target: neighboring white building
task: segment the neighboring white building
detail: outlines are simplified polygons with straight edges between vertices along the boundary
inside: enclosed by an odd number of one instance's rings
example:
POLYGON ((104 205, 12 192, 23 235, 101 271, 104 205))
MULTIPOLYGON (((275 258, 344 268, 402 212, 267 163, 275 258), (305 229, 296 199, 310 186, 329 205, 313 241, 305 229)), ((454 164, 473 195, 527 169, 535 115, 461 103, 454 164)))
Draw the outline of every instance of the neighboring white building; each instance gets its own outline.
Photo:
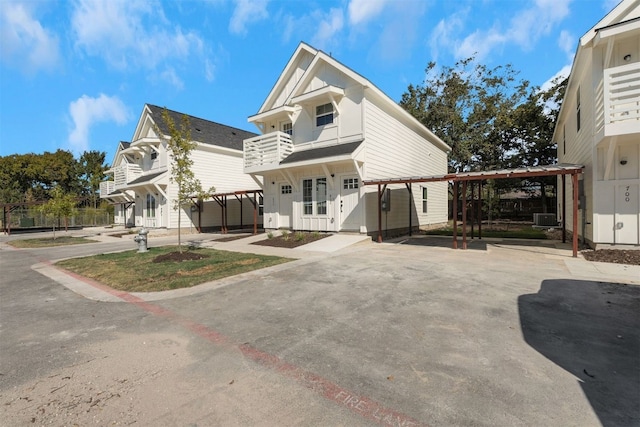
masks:
MULTIPOLYGON (((264 202, 264 228, 269 229, 283 228, 299 230, 375 232, 377 228, 377 188, 362 186, 362 180, 389 177, 446 174, 448 146, 401 107, 366 79, 327 54, 301 42, 257 113, 247 119, 261 130, 261 135, 244 140, 244 172, 263 180, 264 202)), ((391 186, 389 209, 383 213, 383 227, 386 231, 407 229, 409 213, 414 226, 426 227, 447 222, 447 182, 439 182, 412 187, 411 202, 405 185, 391 186)))
MULTIPOLYGON (((171 183, 171 155, 167 148, 168 130, 162 119, 163 108, 145 104, 131 143, 120 142, 109 173, 113 176, 113 180, 101 183, 100 195, 115 205, 115 223, 130 226, 144 226, 148 228, 161 228, 174 229, 178 227, 178 211, 173 208, 177 193, 177 185, 171 183), (154 132, 154 123, 163 133, 162 139, 154 132)), ((191 128, 191 137, 198 144, 191 154, 193 162, 193 171, 205 191, 214 186, 217 194, 258 189, 258 184, 249 176, 242 172, 243 164, 242 141, 256 134, 188 115, 191 128)), ((221 210, 217 203, 210 199, 203 204, 202 212, 183 208, 180 227, 187 228, 200 226, 204 229, 217 228, 222 225, 221 210)), ((235 199, 228 206, 228 222, 232 227, 240 224, 240 202, 235 199)), ((243 197, 242 224, 253 224, 253 205, 243 197)), ((167 110, 174 123, 179 127, 184 114, 167 110)))
MULTIPOLYGON (((581 190, 578 234, 583 237, 593 246, 600 244, 640 245, 640 17, 640 0, 624 0, 583 36, 580 40, 554 135, 558 148, 559 163, 585 164, 581 190)), ((571 183, 567 182, 564 190, 560 181, 558 201, 562 200, 563 190, 568 202, 572 200, 571 183)), ((570 207, 566 214, 571 219, 572 212, 570 207)))

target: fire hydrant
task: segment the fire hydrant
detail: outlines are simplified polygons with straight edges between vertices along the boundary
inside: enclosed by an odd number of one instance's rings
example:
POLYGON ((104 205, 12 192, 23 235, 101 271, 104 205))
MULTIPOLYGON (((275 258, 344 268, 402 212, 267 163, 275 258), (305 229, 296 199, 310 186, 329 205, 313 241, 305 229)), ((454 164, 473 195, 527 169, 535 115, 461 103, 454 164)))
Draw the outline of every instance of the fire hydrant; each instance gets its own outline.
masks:
POLYGON ((138 235, 134 237, 134 241, 138 243, 138 253, 148 252, 147 243, 147 238, 148 230, 143 227, 143 228, 139 230, 138 235))

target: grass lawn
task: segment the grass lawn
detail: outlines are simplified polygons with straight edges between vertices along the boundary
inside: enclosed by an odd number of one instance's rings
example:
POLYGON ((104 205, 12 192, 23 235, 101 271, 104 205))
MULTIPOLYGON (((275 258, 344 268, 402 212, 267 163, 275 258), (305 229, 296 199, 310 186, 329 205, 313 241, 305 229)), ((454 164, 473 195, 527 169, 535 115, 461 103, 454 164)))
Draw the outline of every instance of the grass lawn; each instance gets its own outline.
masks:
POLYGON ((56 265, 97 281, 116 289, 131 292, 150 292, 189 287, 210 281, 291 261, 292 259, 280 257, 226 251, 204 248, 190 249, 189 253, 198 259, 178 261, 167 260, 160 262, 156 258, 171 258, 170 253, 177 251, 177 246, 151 248, 147 253, 138 253, 134 251, 106 254, 60 261, 56 265))
MULTIPOLYGON (((505 238, 534 239, 547 239, 547 236, 543 230, 537 229, 530 227, 522 227, 504 230, 500 229, 490 228, 483 225, 482 232, 482 237, 505 238)), ((453 227, 451 226, 444 227, 446 228, 425 231, 426 235, 438 235, 453 236, 453 227)), ((462 227, 458 226, 458 236, 462 236, 462 227)), ((474 231, 475 236, 479 235, 477 226, 476 224, 474 231)), ((467 226, 467 235, 470 236, 471 228, 467 226)))
POLYGON ((81 237, 61 236, 54 239, 52 237, 17 240, 6 242, 10 245, 19 248, 38 248, 58 246, 63 246, 96 242, 97 241, 81 237))

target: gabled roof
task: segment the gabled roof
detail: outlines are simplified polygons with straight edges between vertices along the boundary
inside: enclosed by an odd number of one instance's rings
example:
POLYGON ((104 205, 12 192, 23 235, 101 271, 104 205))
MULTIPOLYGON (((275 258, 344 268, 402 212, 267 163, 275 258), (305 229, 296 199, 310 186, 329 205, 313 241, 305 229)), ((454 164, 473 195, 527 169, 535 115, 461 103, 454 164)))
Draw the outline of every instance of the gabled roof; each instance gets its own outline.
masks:
POLYGON ((163 172, 159 172, 145 175, 139 177, 132 181, 128 183, 128 186, 132 186, 136 185, 145 184, 151 183, 154 179, 166 173, 166 171, 161 171, 163 172))
POLYGON ((342 144, 294 152, 280 162, 280 164, 286 164, 305 161, 314 160, 345 155, 353 153, 363 141, 357 141, 355 142, 342 144))
POLYGON ((374 93, 375 97, 379 99, 391 110, 409 122, 415 127, 425 132, 435 144, 439 145, 442 150, 450 152, 451 148, 397 103, 368 80, 361 75, 326 53, 316 49, 303 42, 301 42, 286 66, 255 117, 265 112, 282 106, 281 105, 273 105, 279 94, 286 90, 286 85, 306 55, 313 55, 313 59, 306 67, 302 75, 286 98, 285 105, 291 102, 292 98, 301 95, 317 71, 323 64, 327 64, 374 93))
POLYGON ((640 16, 640 0, 623 0, 602 19, 598 22, 580 38, 580 46, 585 46, 594 39, 599 31, 605 28, 628 21, 630 21, 640 16))
MULTIPOLYGON (((192 140, 202 143, 242 151, 244 139, 255 137, 258 134, 229 126, 182 113, 173 110, 167 109, 168 114, 178 127, 182 121, 182 117, 186 115, 189 119, 191 136, 192 140)), ((145 109, 147 109, 153 121, 165 135, 169 134, 168 128, 162 119, 162 113, 165 108, 150 104, 145 104, 145 109)))

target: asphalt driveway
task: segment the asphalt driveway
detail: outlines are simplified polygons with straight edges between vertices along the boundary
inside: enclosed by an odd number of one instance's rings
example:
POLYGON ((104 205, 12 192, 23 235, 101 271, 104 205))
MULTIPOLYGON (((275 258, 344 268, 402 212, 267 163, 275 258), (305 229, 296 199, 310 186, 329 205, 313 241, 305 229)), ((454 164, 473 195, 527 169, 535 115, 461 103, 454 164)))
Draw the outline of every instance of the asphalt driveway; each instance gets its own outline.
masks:
POLYGON ((436 245, 379 244, 364 242, 333 252, 299 252, 301 261, 224 281, 223 285, 152 301, 142 295, 112 294, 116 302, 94 301, 81 296, 30 267, 48 259, 104 251, 117 244, 106 242, 59 250, 12 250, 2 246, 0 292, 0 403, 11 424, 30 423, 172 425, 311 425, 628 426, 640 424, 640 287, 634 279, 636 270, 598 268, 588 261, 572 259, 570 251, 489 242, 474 250, 456 251, 436 245))

